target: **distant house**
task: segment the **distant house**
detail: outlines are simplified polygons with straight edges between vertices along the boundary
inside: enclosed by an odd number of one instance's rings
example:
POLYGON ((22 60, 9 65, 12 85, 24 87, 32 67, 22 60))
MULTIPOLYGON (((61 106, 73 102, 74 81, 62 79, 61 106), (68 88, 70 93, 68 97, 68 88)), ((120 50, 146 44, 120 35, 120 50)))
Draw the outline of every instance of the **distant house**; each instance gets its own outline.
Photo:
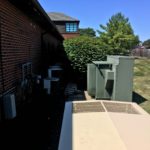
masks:
POLYGON ((79 36, 79 22, 80 22, 79 20, 66 15, 62 13, 55 12, 52 12, 48 13, 48 15, 51 19, 56 25, 58 29, 65 39, 72 38, 78 36, 79 36))
POLYGON ((18 107, 22 103, 26 103, 22 100, 23 96, 21 90, 22 90, 26 80, 25 79, 28 75, 32 74, 37 75, 41 73, 41 70, 47 67, 52 64, 56 63, 59 58, 60 50, 60 44, 61 46, 64 39, 57 29, 56 25, 51 21, 47 14, 41 6, 37 0, 0 0, 0 117, 3 109, 2 106, 2 101, 6 95, 13 94, 18 97, 16 103, 18 107))
POLYGON ((132 49, 131 53, 133 56, 144 57, 150 58, 150 49, 146 49, 146 47, 141 45, 136 46, 134 49, 132 49))

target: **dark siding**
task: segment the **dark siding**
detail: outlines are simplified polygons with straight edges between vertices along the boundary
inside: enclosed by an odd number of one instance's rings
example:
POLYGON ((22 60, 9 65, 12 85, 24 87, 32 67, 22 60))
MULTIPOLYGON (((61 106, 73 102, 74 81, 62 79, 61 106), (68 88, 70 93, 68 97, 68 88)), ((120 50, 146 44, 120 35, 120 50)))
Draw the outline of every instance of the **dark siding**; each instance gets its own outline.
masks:
POLYGON ((56 25, 60 33, 65 33, 66 31, 66 22, 54 22, 56 25))
POLYGON ((57 49, 60 42, 54 37, 49 34, 45 34, 44 36, 43 34, 43 44, 44 48, 43 46, 44 51, 42 52, 43 60, 42 64, 43 64, 42 68, 46 68, 44 69, 47 70, 47 68, 51 65, 55 64, 57 62, 57 58, 59 54, 59 52, 57 52, 57 49))

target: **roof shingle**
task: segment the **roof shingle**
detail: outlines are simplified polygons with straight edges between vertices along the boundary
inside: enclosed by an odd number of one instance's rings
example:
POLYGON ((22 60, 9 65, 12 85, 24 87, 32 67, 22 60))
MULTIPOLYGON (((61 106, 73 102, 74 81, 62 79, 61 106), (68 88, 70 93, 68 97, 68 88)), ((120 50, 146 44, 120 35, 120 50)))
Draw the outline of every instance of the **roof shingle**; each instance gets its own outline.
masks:
POLYGON ((79 21, 79 20, 66 15, 62 13, 55 12, 52 12, 48 13, 48 15, 51 19, 53 21, 79 21))

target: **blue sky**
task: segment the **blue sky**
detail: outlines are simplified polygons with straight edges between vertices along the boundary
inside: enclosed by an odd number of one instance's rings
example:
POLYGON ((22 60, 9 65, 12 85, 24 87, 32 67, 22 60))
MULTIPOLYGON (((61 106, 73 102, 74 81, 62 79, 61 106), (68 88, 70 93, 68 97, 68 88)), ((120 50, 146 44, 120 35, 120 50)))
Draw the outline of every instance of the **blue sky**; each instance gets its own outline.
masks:
POLYGON ((123 12, 121 13, 125 15, 125 17, 128 17, 134 31, 136 35, 139 35, 140 40, 143 41, 149 39, 150 39, 150 0, 39 0, 39 1, 47 13, 48 12, 62 12, 72 17, 76 18, 80 20, 80 28, 84 28, 89 27, 96 29, 94 30, 100 29, 99 26, 101 24, 105 25, 109 18, 114 14, 118 12, 123 12))

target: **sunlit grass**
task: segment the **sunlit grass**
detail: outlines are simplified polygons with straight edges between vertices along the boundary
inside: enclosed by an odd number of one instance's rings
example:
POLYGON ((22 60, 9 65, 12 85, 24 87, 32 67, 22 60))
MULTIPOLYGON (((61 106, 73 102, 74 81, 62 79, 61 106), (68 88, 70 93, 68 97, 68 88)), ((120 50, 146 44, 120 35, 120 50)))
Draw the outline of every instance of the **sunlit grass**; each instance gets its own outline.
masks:
POLYGON ((148 112, 150 113, 150 59, 142 58, 138 59, 135 59, 134 74, 134 78, 133 87, 134 91, 143 97, 146 101, 141 102, 140 105, 144 109, 148 112))

